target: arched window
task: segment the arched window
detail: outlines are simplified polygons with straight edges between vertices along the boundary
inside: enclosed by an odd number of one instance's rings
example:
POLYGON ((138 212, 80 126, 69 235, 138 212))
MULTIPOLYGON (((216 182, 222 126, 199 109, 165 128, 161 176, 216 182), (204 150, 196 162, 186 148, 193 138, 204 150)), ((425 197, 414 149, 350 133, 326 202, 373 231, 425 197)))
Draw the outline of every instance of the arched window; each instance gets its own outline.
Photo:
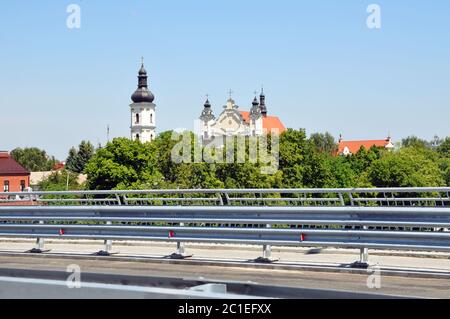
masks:
POLYGON ((140 140, 140 138, 139 134, 136 134, 136 140, 140 140))
POLYGON ((153 123, 153 114, 150 114, 150 123, 153 123))
POLYGON ((138 124, 139 124, 140 117, 139 119, 139 114, 136 114, 135 119, 135 123, 138 124))

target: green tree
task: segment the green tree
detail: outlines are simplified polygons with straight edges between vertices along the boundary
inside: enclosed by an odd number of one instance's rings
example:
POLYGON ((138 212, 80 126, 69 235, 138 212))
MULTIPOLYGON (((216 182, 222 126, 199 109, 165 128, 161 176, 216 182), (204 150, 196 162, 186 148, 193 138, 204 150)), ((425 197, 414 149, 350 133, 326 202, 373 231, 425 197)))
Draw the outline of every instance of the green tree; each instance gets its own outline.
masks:
POLYGON ((433 157, 432 151, 424 150, 421 151, 414 147, 404 148, 396 152, 387 152, 378 160, 374 162, 368 171, 368 175, 373 185, 377 187, 412 187, 441 186, 446 185, 434 155, 433 157))
POLYGON ((54 172, 45 179, 38 184, 37 186, 40 191, 56 191, 75 190, 79 190, 84 189, 84 185, 80 185, 78 182, 78 174, 71 172, 67 170, 61 170, 54 172))
POLYGON ((328 132, 324 133, 315 133, 310 136, 310 140, 314 147, 318 152, 322 152, 331 154, 335 154, 336 153, 338 149, 338 145, 336 142, 335 138, 328 132))
POLYGON ((450 158, 450 137, 446 137, 445 140, 443 140, 441 144, 437 147, 437 151, 441 156, 445 157, 450 158))
POLYGON ((53 157, 50 157, 45 151, 35 147, 29 148, 17 148, 12 151, 11 155, 18 163, 31 172, 45 171, 49 171, 53 169, 54 165, 59 162, 53 157))
POLYGON ((77 173, 83 173, 85 168, 87 164, 94 154, 95 152, 94 146, 88 141, 82 141, 77 149, 73 147, 69 150, 69 154, 66 160, 66 165, 67 169, 77 173))
POLYGON ((150 147, 149 143, 144 144, 138 141, 125 138, 116 138, 105 146, 97 151, 86 166, 85 171, 88 176, 87 185, 89 189, 122 189, 138 187, 141 185, 150 185, 154 188, 161 188, 161 183, 163 183, 163 175, 159 172, 158 167, 157 159, 154 153, 150 147))
POLYGON ((410 136, 403 139, 402 138, 402 143, 401 143, 403 148, 413 147, 418 148, 426 148, 431 147, 431 143, 423 139, 421 139, 415 136, 410 136))
POLYGON ((305 157, 306 153, 311 151, 310 146, 306 138, 306 134, 304 129, 297 130, 289 129, 280 135, 280 155, 279 162, 282 173, 282 183, 285 188, 298 188, 304 186, 305 164, 305 157))

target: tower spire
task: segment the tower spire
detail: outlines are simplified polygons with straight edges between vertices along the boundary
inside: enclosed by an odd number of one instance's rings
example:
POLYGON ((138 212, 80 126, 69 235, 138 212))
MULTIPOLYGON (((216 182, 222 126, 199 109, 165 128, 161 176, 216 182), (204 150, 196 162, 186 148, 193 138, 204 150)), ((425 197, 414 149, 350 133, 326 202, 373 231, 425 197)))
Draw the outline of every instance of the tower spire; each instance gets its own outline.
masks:
POLYGON ((267 108, 265 103, 265 99, 264 88, 262 85, 261 89, 260 98, 260 105, 261 113, 265 118, 267 115, 267 108))
POLYGON ((148 77, 147 72, 144 66, 144 59, 145 58, 141 57, 141 67, 138 73, 138 89, 133 93, 132 97, 131 97, 134 103, 138 103, 145 102, 152 103, 154 100, 154 96, 152 92, 148 89, 148 77))

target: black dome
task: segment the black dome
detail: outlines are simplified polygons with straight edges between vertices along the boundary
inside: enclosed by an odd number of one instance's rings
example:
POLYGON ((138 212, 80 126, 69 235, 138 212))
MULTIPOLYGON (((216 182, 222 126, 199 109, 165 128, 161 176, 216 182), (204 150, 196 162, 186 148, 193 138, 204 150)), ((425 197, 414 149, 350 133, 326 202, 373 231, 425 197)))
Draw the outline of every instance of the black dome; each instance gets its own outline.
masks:
POLYGON ((147 75, 147 71, 145 69, 143 63, 139 71, 139 75, 147 75))
POLYGON ((135 103, 142 103, 144 102, 151 103, 153 102, 155 97, 154 96, 152 92, 148 89, 148 85, 147 81, 148 79, 147 72, 144 67, 144 66, 143 62, 139 71, 138 80, 138 87, 131 97, 132 101, 135 103))
POLYGON ((135 91, 131 97, 132 101, 135 103, 140 103, 145 102, 152 103, 154 100, 154 96, 152 92, 147 89, 149 88, 144 87, 140 87, 135 91))

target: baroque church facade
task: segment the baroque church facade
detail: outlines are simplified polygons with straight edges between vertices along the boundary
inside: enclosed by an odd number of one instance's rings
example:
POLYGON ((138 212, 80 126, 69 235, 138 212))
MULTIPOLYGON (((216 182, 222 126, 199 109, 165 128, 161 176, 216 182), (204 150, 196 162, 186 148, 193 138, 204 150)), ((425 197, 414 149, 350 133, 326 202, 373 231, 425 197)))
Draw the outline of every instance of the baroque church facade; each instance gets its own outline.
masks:
POLYGON ((219 116, 216 118, 213 113, 212 107, 208 97, 205 103, 203 110, 200 116, 200 128, 202 139, 204 143, 209 143, 220 137, 229 136, 260 136, 273 133, 280 134, 286 130, 285 126, 277 116, 272 116, 268 115, 268 110, 266 104, 266 97, 262 89, 259 99, 255 96, 249 111, 242 111, 238 105, 236 105, 234 100, 230 97, 219 116))

